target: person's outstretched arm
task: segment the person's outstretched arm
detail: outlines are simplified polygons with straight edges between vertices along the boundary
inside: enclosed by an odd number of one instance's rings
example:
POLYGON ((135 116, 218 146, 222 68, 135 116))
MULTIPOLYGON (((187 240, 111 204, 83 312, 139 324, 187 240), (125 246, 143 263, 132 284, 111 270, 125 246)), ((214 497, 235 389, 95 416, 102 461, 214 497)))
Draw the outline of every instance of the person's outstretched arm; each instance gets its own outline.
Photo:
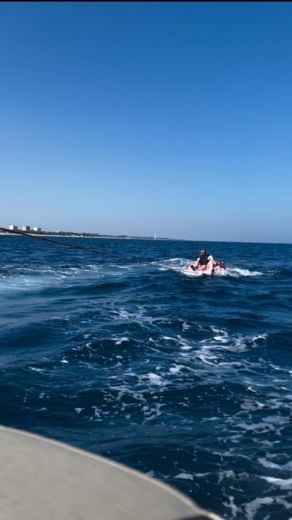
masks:
POLYGON ((198 257, 196 261, 193 263, 191 264, 196 268, 197 268, 199 264, 200 257, 198 257))

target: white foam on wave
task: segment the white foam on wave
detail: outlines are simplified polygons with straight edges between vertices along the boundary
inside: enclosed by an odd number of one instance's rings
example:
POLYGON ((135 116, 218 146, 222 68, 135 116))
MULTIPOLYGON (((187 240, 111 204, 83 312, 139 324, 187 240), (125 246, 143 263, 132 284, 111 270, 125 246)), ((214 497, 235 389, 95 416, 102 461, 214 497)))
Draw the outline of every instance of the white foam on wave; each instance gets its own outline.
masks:
POLYGON ((262 403, 261 403, 258 401, 245 400, 240 406, 241 409, 248 413, 263 409, 266 406, 262 403))
POLYGON ((290 422, 290 417, 285 416, 273 415, 274 416, 269 416, 263 419, 264 422, 269 424, 279 426, 287 424, 290 422))
POLYGON ((74 266, 63 267, 41 266, 29 267, 24 265, 22 268, 6 265, 4 273, 2 272, 0 276, 0 293, 35 291, 49 287, 55 287, 61 284, 71 283, 71 281, 77 282, 81 282, 85 279, 89 281, 110 278, 108 279, 125 276, 125 272, 136 266, 128 266, 112 264, 84 264, 78 267, 74 266))
POLYGON ((148 373, 147 376, 151 385, 157 385, 162 386, 166 384, 166 382, 164 378, 159 375, 155 373, 148 373))
POLYGON ((196 270, 194 271, 189 270, 184 267, 185 268, 183 268, 177 271, 183 274, 188 277, 195 278, 200 278, 204 276, 204 273, 201 271, 196 270))
MULTIPOLYGON (((287 512, 287 520, 291 520, 292 516, 288 516, 291 508, 291 504, 281 496, 272 496, 258 497, 251 501, 247 503, 243 504, 243 508, 236 506, 233 496, 229 495, 228 498, 229 501, 224 503, 225 506, 230 509, 231 517, 233 519, 237 519, 238 515, 243 518, 243 516, 247 520, 256 520, 262 518, 267 520, 271 517, 267 510, 265 515, 264 512, 260 513, 260 510, 264 507, 275 505, 281 506, 281 512, 283 513, 286 508, 287 512)), ((282 481, 284 479, 274 479, 271 477, 259 477, 259 478, 270 481, 271 480, 282 481)), ((287 488, 285 483, 284 488, 281 481, 280 485, 281 489, 285 490, 290 489, 290 482, 287 488)), ((287 479, 287 480, 292 480, 292 479, 287 479)))
MULTIPOLYGON (((148 315, 145 309, 142 305, 136 305, 134 311, 130 312, 123 307, 117 306, 114 302, 111 311, 115 320, 128 321, 137 323, 141 324, 142 323, 151 324, 155 323, 155 321, 159 320, 159 317, 154 317, 148 315)), ((164 321, 166 324, 165 320, 164 321)))
MULTIPOLYGON (((208 329, 212 331, 210 336, 199 341, 187 338, 180 334, 172 335, 161 335, 154 339, 149 337, 149 341, 161 349, 166 342, 171 349, 181 353, 176 357, 179 364, 179 359, 188 360, 188 367, 184 366, 186 369, 191 370, 193 364, 199 369, 207 371, 209 376, 213 375, 218 382, 221 378, 227 377, 229 372, 231 377, 242 367, 244 362, 240 359, 226 357, 226 352, 231 352, 235 354, 240 354, 248 350, 261 347, 263 343, 268 338, 267 334, 250 335, 231 334, 226 330, 213 326, 208 329)), ((256 390, 250 386, 250 382, 246 381, 248 388, 251 392, 256 393, 256 390)), ((174 374, 180 372, 176 368, 173 368, 168 372, 174 374)))
POLYGON ((181 372, 181 370, 185 368, 184 365, 180 365, 176 364, 175 365, 170 367, 169 369, 169 373, 172 374, 177 374, 181 372))
POLYGON ((175 257, 177 258, 173 258, 159 261, 150 262, 155 266, 158 266, 161 270, 172 269, 176 270, 177 268, 182 267, 188 262, 188 260, 183 258, 175 257))
POLYGON ((73 279, 77 280, 85 275, 94 277, 103 275, 100 266, 91 264, 80 267, 67 267, 65 268, 59 267, 55 269, 47 266, 41 267, 37 266, 33 268, 28 267, 7 269, 7 275, 2 275, 1 278, 0 288, 1 292, 10 292, 35 291, 44 288, 57 286, 73 279))
POLYGON ((257 498, 247 504, 245 508, 247 517, 246 515, 247 520, 253 520, 255 517, 258 511, 261 507, 266 505, 270 505, 274 503, 274 499, 270 497, 266 497, 262 498, 257 498))
POLYGON ((82 407, 78 407, 73 409, 75 410, 77 414, 79 414, 85 409, 82 407))
POLYGON ((228 335, 227 331, 211 326, 211 330, 215 333, 215 336, 213 336, 213 340, 224 344, 228 343, 229 339, 229 335, 228 335))
POLYGON ((261 476, 260 478, 275 486, 280 488, 284 490, 292 489, 292 478, 285 479, 273 477, 265 476, 261 476))
POLYGON ((156 403, 152 406, 146 405, 141 408, 144 414, 144 420, 146 421, 150 421, 158 417, 162 414, 161 410, 162 404, 160 403, 156 403))
POLYGON ((184 472, 182 472, 180 473, 173 478, 179 479, 186 480, 194 480, 194 476, 190 473, 184 472))
MULTIPOLYGON (((204 272, 188 270, 186 268, 187 264, 191 263, 191 259, 179 258, 173 258, 158 262, 152 262, 153 265, 157 265, 161 271, 173 270, 182 274, 189 277, 200 277, 204 276, 204 272)), ((260 276, 264 274, 259 271, 255 271, 238 267, 228 267, 213 272, 215 276, 225 276, 238 278, 239 277, 249 277, 260 276)))
POLYGON ((183 321, 182 325, 182 329, 183 331, 187 331, 187 330, 191 329, 191 324, 190 326, 187 322, 183 321))
POLYGON ((292 461, 290 461, 285 464, 281 465, 273 462, 265 458, 259 458, 258 461, 266 468, 280 470, 284 470, 291 471, 292 469, 292 461))
POLYGON ((112 338, 117 346, 121 345, 122 343, 129 342, 129 338, 127 336, 123 336, 119 338, 112 338))
POLYGON ((252 347, 257 347, 265 341, 267 340, 268 336, 266 333, 253 336, 237 334, 232 336, 225 330, 217 328, 218 327, 210 326, 211 329, 214 335, 211 339, 205 339, 200 342, 205 350, 227 350, 235 352, 242 352, 252 347))
MULTIPOLYGON (((228 267, 220 269, 214 271, 213 275, 217 277, 231 277, 235 278, 244 277, 249 277, 260 276, 264 273, 261 272, 248 270, 249 269, 244 269, 236 267, 232 268, 231 267, 228 267)), ((190 277, 200 277, 205 276, 206 273, 205 273, 201 271, 191 271, 184 268, 182 270, 178 270, 183 274, 190 277)))
POLYGON ((237 428, 245 431, 263 434, 264 433, 268 433, 274 431, 275 431, 275 427, 273 425, 262 422, 255 423, 255 422, 251 424, 243 421, 236 423, 237 428))
POLYGON ((224 505, 230 509, 232 516, 231 518, 233 519, 236 518, 237 514, 240 512, 240 508, 237 506, 236 505, 234 501, 234 497, 231 495, 230 494, 228 498, 229 502, 224 502, 224 505))

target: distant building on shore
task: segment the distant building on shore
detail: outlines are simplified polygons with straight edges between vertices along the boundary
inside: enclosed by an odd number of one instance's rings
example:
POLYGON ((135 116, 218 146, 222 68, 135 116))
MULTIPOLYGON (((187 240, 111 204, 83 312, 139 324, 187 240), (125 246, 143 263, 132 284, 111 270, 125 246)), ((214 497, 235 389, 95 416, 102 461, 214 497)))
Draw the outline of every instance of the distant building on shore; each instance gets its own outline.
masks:
POLYGON ((25 225, 19 227, 16 225, 9 225, 9 230, 11 231, 15 231, 20 230, 26 232, 32 231, 37 233, 41 233, 42 232, 42 228, 38 226, 32 227, 31 229, 31 226, 25 225))

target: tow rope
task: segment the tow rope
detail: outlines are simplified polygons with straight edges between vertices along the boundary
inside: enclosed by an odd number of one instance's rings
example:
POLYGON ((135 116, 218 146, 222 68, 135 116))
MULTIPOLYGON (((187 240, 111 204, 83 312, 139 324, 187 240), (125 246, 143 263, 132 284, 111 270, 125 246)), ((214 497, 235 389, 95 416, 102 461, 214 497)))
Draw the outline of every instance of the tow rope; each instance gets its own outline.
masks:
POLYGON ((106 252, 101 249, 81 246, 76 244, 66 242, 49 237, 34 235, 24 231, 15 230, 7 229, 9 228, 0 227, 0 231, 2 231, 6 233, 19 235, 38 240, 40 240, 56 244, 60 246, 67 247, 67 248, 76 249, 106 256, 118 258, 130 262, 148 264, 152 263, 150 262, 144 261, 120 255, 113 253, 106 252))

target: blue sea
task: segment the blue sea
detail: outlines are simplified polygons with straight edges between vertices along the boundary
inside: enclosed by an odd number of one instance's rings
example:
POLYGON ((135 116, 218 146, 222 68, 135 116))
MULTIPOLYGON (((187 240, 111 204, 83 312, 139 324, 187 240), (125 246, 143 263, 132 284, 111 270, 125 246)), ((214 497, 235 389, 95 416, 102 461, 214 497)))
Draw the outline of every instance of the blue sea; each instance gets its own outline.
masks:
POLYGON ((61 240, 84 247, 100 248, 101 253, 70 249, 25 237, 2 236, 0 264, 1 321, 0 340, 0 420, 2 424, 45 435, 119 461, 170 484, 190 496, 198 503, 230 520, 287 520, 292 518, 292 420, 292 245, 173 241, 65 238, 61 240), (187 275, 182 267, 195 257, 203 244, 216 259, 226 262, 226 273, 212 277, 187 275))

